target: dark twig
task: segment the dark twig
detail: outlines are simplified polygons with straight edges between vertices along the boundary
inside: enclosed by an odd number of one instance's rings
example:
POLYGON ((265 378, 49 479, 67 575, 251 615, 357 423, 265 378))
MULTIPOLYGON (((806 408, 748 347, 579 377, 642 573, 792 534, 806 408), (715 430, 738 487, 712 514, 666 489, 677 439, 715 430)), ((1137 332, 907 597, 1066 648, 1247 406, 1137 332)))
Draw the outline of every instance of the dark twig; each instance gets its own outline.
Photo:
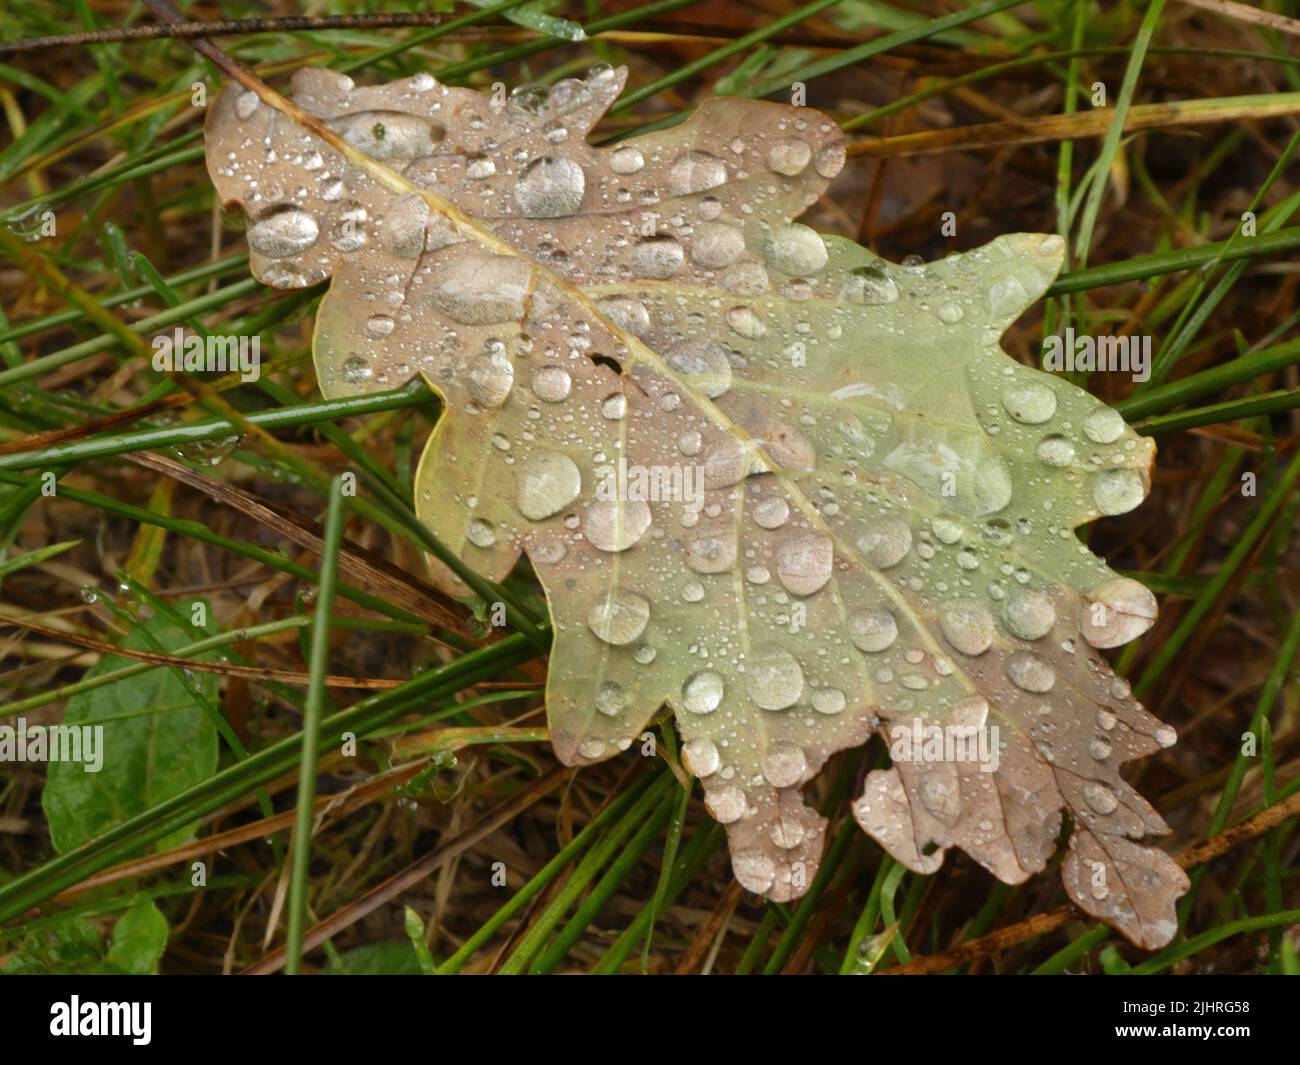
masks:
POLYGON ((216 36, 231 36, 276 32, 427 27, 437 25, 442 16, 429 12, 336 16, 293 16, 276 18, 181 22, 169 25, 154 25, 85 32, 0 42, 0 57, 50 48, 166 38, 190 38, 216 36))

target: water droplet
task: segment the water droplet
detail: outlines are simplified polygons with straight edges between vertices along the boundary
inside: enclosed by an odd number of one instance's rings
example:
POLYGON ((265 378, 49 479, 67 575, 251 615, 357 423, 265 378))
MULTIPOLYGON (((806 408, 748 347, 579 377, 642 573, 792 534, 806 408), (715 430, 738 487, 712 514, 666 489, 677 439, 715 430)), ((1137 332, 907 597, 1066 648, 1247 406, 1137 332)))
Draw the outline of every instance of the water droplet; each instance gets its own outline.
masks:
POLYGON ((638 542, 651 525, 651 512, 648 504, 643 501, 596 500, 588 504, 582 530, 589 542, 599 549, 611 553, 626 550, 638 542))
POLYGON ((615 716, 622 712, 626 705, 626 695, 622 686, 613 681, 605 681, 598 688, 595 695, 595 703, 598 711, 608 716, 615 716))
POLYGON ((470 158, 467 162, 465 169, 466 176, 472 180, 483 180, 495 175, 497 170, 496 163, 489 157, 481 155, 470 158))
POLYGON ((940 610, 940 626, 947 641, 956 649, 966 655, 975 656, 982 654, 991 646, 994 634, 994 623, 991 614, 983 604, 970 600, 957 600, 944 604, 940 610))
POLYGON ((812 157, 811 147, 805 141, 791 140, 777 143, 769 149, 767 158, 769 167, 778 173, 788 176, 798 175, 806 168, 812 157))
POLYGON ((672 195, 683 196, 701 192, 724 184, 727 179, 726 165, 721 160, 707 152, 693 149, 682 154, 672 163, 668 177, 668 187, 672 195))
POLYGON ((1043 591, 1016 586, 1009 595, 1003 608, 1002 616, 1008 630, 1016 637, 1026 640, 1037 640, 1050 631, 1055 622, 1056 612, 1053 600, 1043 591))
POLYGON ((1089 754, 1095 760, 1102 761, 1108 758, 1112 752, 1111 744, 1105 738, 1098 736, 1094 736, 1089 743, 1089 754))
POLYGON ((327 120, 325 124, 354 147, 376 160, 406 162, 431 155, 434 150, 435 139, 441 139, 442 129, 434 127, 426 120, 416 115, 395 111, 360 111, 327 120))
POLYGON ((395 326, 394 319, 386 315, 373 315, 367 319, 365 327, 366 334, 373 339, 381 339, 391 334, 395 326))
POLYGON ((846 150, 843 142, 826 145, 816 153, 814 166, 819 175, 825 178, 834 178, 842 169, 846 160, 846 150))
POLYGON ((881 570, 889 568, 901 562, 909 552, 913 542, 910 528, 901 519, 887 517, 874 520, 868 529, 857 541, 856 545, 871 566, 881 570))
POLYGON ((1015 685, 1025 691, 1036 693, 1044 693, 1051 690, 1055 683, 1055 670, 1045 658, 1033 652, 1019 651, 1009 657, 1005 666, 1007 675, 1015 685))
POLYGON ((1117 411, 1108 407, 1100 407, 1087 417, 1083 424, 1083 429, 1088 438, 1099 444, 1108 444, 1117 440, 1124 431, 1125 421, 1117 411))
POLYGON ((766 333, 766 327, 750 306, 737 306, 727 311, 727 321, 730 328, 738 335, 750 340, 760 339, 766 333))
POLYGON ((1177 741, 1177 734, 1175 729, 1169 726, 1165 725, 1157 728, 1152 735, 1156 742, 1163 748, 1168 748, 1173 746, 1177 741))
POLYGON ((344 360, 341 368, 343 377, 348 384, 355 385, 362 384, 373 376, 373 370, 367 358, 358 354, 353 354, 344 360))
POLYGON ((1002 395, 1003 405, 1012 418, 1024 424, 1039 424, 1050 420, 1056 411, 1057 401, 1055 392, 1045 385, 1038 383, 1026 383, 1007 388, 1002 395))
POLYGON ((833 546, 830 538, 819 533, 809 533, 795 536, 785 542, 777 551, 777 574, 783 586, 793 595, 802 596, 812 595, 823 587, 831 577, 833 565, 833 546))
POLYGON ((456 322, 471 325, 483 325, 518 321, 523 317, 525 300, 530 288, 531 268, 525 261, 513 257, 473 254, 459 257, 440 269, 429 297, 435 308, 456 322))
POLYGON ((557 218, 573 214, 581 205, 585 190, 585 175, 580 165, 565 156, 544 156, 533 160, 525 169, 514 189, 515 201, 523 215, 530 218, 557 218))
POLYGON ((615 393, 606 397, 601 403, 601 415, 607 419, 615 421, 620 420, 625 416, 627 408, 626 396, 622 393, 615 393))
POLYGON ((794 786, 800 782, 808 768, 807 758, 803 749, 793 743, 777 742, 769 747, 763 759, 763 775, 773 787, 782 788, 794 786))
POLYGON ((787 522, 791 510, 786 500, 780 496, 765 496, 754 505, 752 512, 755 523, 762 528, 770 530, 780 528, 787 522))
POLYGON ((677 345, 668 352, 667 361, 672 368, 685 377, 688 385, 704 394, 707 398, 716 398, 722 395, 730 388, 732 375, 731 366, 724 349, 716 342, 690 340, 677 345))
POLYGON ((466 536, 470 543, 484 549, 492 547, 496 542, 496 530, 492 523, 482 518, 474 518, 469 522, 466 532, 466 536))
POLYGON ((622 146, 615 149, 610 156, 610 167, 616 173, 622 175, 630 175, 638 172, 645 166, 645 160, 641 151, 633 146, 622 146))
POLYGON ((541 368, 534 374, 531 387, 538 398, 546 402, 557 403, 567 398, 572 386, 572 377, 563 367, 556 365, 549 365, 541 368))
MULTIPOLYGON (((723 824, 733 823, 744 815, 748 807, 747 799, 739 786, 735 784, 727 784, 714 791, 706 792, 705 803, 714 819, 723 824)), ((770 887, 770 881, 763 889, 770 887)))
POLYGON ((716 222, 702 222, 696 228, 691 245, 691 258, 698 264, 708 269, 722 269, 736 261, 745 250, 744 238, 739 229, 728 224, 716 222))
POLYGON ((691 541, 687 546, 687 564, 694 572, 706 574, 722 573, 731 570, 735 563, 736 555, 734 538, 709 535, 691 541))
POLYGON ((517 474, 517 507, 524 516, 533 521, 540 521, 557 513, 575 500, 581 491, 581 474, 575 462, 562 452, 542 450, 533 453, 523 462, 517 474))
POLYGON ((1068 466, 1073 462, 1075 455, 1074 445, 1064 437, 1054 435, 1044 438, 1038 445, 1036 452, 1038 459, 1049 466, 1060 468, 1068 466))
POLYGON ((1157 605, 1154 595, 1138 581, 1125 577, 1115 577, 1090 590, 1085 596, 1079 612, 1079 629, 1090 645, 1099 648, 1114 648, 1129 642, 1148 630, 1153 625, 1157 615, 1157 605))
POLYGON ((847 701, 844 692, 836 688, 822 688, 814 692, 811 698, 811 703, 815 711, 829 716, 841 713, 844 709, 847 701))
POLYGON ((683 748, 683 758, 689 771, 698 778, 710 776, 720 768, 721 761, 717 748, 710 740, 703 738, 695 738, 687 742, 683 748))
POLYGON ((628 251, 628 263, 635 276, 651 279, 663 280, 668 278, 680 270, 685 260, 685 255, 681 244, 671 236, 657 236, 640 241, 628 251))
POLYGON ((514 371, 512 363, 500 345, 492 345, 482 353, 465 375, 467 391, 475 401, 487 408, 497 408, 504 404, 513 387, 514 371))
POLYGON ((279 205, 264 213, 248 228, 247 239, 250 247, 256 252, 269 258, 281 258, 301 253, 314 244, 319 235, 319 225, 313 216, 300 208, 290 205, 279 205))
POLYGON ((639 337, 649 331, 650 321, 648 311, 642 302, 634 298, 621 296, 607 298, 599 302, 598 307, 603 314, 622 329, 639 337))
POLYGON ((1105 470, 1096 475, 1093 484, 1093 498, 1097 507, 1106 515, 1116 515, 1128 512, 1140 505, 1145 496, 1145 484, 1141 475, 1134 470, 1122 468, 1105 470))
POLYGON ((752 701, 762 709, 776 711, 785 709, 797 702, 803 690, 804 680, 802 669, 794 656, 780 646, 772 644, 760 647, 751 654, 746 671, 746 689, 752 701))
POLYGON ((251 91, 247 91, 240 94, 236 100, 235 105, 236 115, 241 121, 245 121, 252 117, 260 105, 260 100, 256 93, 251 91))
POLYGON ((765 249, 765 258, 772 267, 784 273, 794 276, 806 276, 817 273, 827 264, 828 254, 824 241, 816 231, 805 225, 794 223, 775 228, 768 237, 765 249))
POLYGON ((1090 782, 1084 785, 1084 798, 1089 807, 1098 814, 1104 816, 1108 815, 1115 811, 1118 806, 1118 801, 1112 790, 1104 784, 1090 782))
POLYGON ((95 604, 99 599, 99 595, 98 591, 94 586, 87 584, 80 587, 80 597, 85 604, 95 604))
POLYGON ((882 608, 873 608, 850 615, 847 620, 850 636, 854 644, 863 652, 874 653, 886 650, 894 643, 898 635, 898 628, 896 618, 889 610, 882 608))
POLYGON ((900 293, 897 284, 882 266, 871 264, 851 269, 838 295, 841 300, 869 305, 886 305, 898 301, 900 293))
POLYGON ((690 676, 683 685, 682 695, 684 707, 693 713, 704 715, 714 712, 721 703, 725 690, 723 678, 717 673, 710 671, 701 671, 690 676))

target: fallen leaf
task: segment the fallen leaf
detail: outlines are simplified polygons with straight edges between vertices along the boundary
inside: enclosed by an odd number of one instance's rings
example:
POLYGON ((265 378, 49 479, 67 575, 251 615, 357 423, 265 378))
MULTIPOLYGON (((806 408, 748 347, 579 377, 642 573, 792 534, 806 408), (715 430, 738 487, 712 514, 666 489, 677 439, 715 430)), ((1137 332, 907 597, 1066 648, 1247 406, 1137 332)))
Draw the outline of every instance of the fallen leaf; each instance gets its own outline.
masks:
POLYGON ((592 763, 628 748, 663 702, 674 707, 689 769, 702 779, 709 811, 727 827, 737 880, 778 902, 802 895, 818 868, 826 824, 800 794, 830 755, 882 733, 895 765, 871 773, 853 809, 860 824, 911 870, 933 872, 954 845, 1011 884, 1045 868, 1067 811, 1075 826, 1062 874, 1073 901, 1146 948, 1169 942, 1187 877, 1164 852, 1132 841, 1168 830, 1158 813, 1119 776, 1119 766, 1174 742, 1095 651, 1130 641, 1153 623, 1156 602, 1142 585, 1113 573, 1072 535, 1080 523, 1134 509, 1146 495, 1154 446, 1088 393, 1008 358, 998 338, 1046 289, 1062 264, 1060 239, 1020 233, 928 265, 894 265, 847 241, 794 222, 844 165, 843 135, 828 118, 810 109, 714 97, 682 124, 597 149, 586 136, 623 87, 625 71, 605 68, 505 102, 422 75, 370 88, 322 68, 297 73, 292 104, 266 90, 225 89, 207 118, 208 167, 224 202, 245 208, 253 274, 278 288, 333 282, 318 311, 314 352, 321 390, 332 397, 394 387, 421 374, 446 402, 416 477, 420 520, 480 574, 500 580, 526 552, 547 594, 555 635, 546 693, 552 743, 565 764, 592 763))

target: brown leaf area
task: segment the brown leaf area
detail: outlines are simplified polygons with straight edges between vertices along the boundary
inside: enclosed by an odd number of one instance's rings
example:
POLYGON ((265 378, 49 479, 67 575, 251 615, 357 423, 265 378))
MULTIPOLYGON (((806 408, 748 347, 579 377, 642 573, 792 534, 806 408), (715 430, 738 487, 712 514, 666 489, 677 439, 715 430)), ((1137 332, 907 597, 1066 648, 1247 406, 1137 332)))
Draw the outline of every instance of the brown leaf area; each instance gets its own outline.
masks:
POLYGON ((1133 841, 1168 829, 1117 768, 1174 741, 1093 650, 1127 643, 1155 620, 1151 594, 1109 570, 1068 534, 1080 522, 1133 509, 1145 494, 1153 449, 1087 393, 1008 360, 997 338, 1057 273, 1059 240, 1019 234, 923 268, 897 266, 792 221, 817 199, 845 161, 839 129, 812 110, 726 99, 709 101, 681 125, 599 149, 586 136, 623 87, 621 70, 557 83, 545 102, 502 102, 422 76, 366 89, 323 69, 296 75, 294 100, 332 133, 318 137, 252 93, 228 88, 210 109, 208 167, 224 201, 245 207, 254 274, 279 288, 333 281, 318 313, 314 357, 326 396, 390 388, 422 374, 447 407, 416 475, 419 515, 440 539, 486 577, 502 579, 526 552, 547 593, 556 637, 546 692, 553 744, 567 765, 599 761, 629 747, 661 704, 670 703, 711 814, 727 826, 737 880, 779 902, 801 896, 818 869, 826 822, 801 795, 828 757, 881 732, 895 767, 870 773, 853 810, 860 824, 911 869, 932 872, 955 845, 1010 884, 1044 869, 1067 811, 1074 825, 1062 877, 1073 901, 1147 948, 1169 942, 1187 877, 1165 853, 1133 841), (621 483, 630 467, 700 478, 695 492, 634 492, 621 483))

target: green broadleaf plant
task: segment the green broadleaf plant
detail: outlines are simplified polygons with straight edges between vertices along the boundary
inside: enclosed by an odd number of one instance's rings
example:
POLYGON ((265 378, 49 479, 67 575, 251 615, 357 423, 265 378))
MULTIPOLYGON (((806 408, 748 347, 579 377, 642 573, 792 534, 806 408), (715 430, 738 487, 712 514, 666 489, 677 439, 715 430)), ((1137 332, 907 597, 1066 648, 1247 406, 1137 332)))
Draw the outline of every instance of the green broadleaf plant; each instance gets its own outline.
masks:
MULTIPOLYGON (((82 762, 51 761, 42 800, 54 847, 62 854, 125 820, 213 775, 218 764, 218 740, 215 726, 175 669, 157 669, 70 697, 62 720, 65 726, 102 728, 101 752, 103 764, 99 771, 88 772, 82 762)), ((195 640, 196 629, 185 630, 170 618, 154 614, 122 642, 128 649, 171 652, 195 640)), ((218 694, 216 674, 196 672, 188 682, 200 695, 215 703, 218 694)), ((85 680, 131 665, 133 660, 107 654, 87 670, 85 680)), ((193 826, 182 829, 157 845, 161 851, 177 845, 193 835, 193 826)), ((186 600, 176 608, 187 617, 192 604, 186 600)))
POLYGON ((845 163, 842 133, 823 115, 805 108, 714 97, 680 125, 595 149, 586 135, 622 90, 626 72, 602 68, 514 100, 441 85, 427 74, 367 89, 323 68, 298 72, 292 102, 248 78, 213 103, 206 130, 209 170, 223 200, 245 208, 253 274, 278 288, 333 282, 317 313, 314 359, 326 397, 390 388, 421 374, 446 402, 416 477, 420 520, 477 572, 499 581, 526 552, 547 594, 555 635, 546 694, 552 740, 565 764, 588 764, 629 748, 659 706, 669 702, 712 815, 727 825, 735 874, 744 887, 782 902, 804 893, 820 860, 825 824, 800 793, 830 755, 883 733, 895 765, 869 774, 856 819, 907 868, 931 873, 955 845, 1009 883, 1044 869, 1067 811, 1075 825, 1061 873, 1073 901, 1148 949, 1169 942, 1187 877, 1165 853, 1134 841, 1168 829, 1157 812, 1118 775, 1120 764, 1174 743, 1173 731, 1146 713, 1095 651, 1124 644, 1153 624, 1156 603, 1144 587, 1111 571, 1073 536, 1079 523, 1136 508, 1146 494, 1154 446, 1088 393, 1006 357, 998 338, 1056 277, 1064 250, 1058 237, 1019 233, 925 266, 894 266, 853 243, 795 223, 845 163))

